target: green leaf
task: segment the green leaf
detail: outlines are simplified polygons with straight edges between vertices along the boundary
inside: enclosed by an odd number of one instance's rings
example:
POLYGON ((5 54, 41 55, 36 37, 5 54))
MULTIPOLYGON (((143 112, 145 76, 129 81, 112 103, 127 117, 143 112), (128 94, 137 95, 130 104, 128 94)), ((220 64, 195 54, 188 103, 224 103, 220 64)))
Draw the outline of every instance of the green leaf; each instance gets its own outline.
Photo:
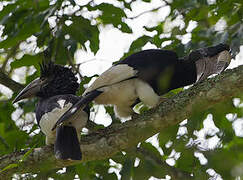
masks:
POLYGON ((0 14, 0 24, 2 24, 4 20, 3 19, 4 17, 5 19, 8 18, 9 14, 10 13, 14 11, 17 7, 17 6, 14 2, 13 4, 9 4, 3 8, 3 9, 0 14))
POLYGON ((30 66, 34 65, 36 69, 39 69, 39 63, 41 62, 42 58, 43 57, 39 54, 35 55, 31 55, 25 54, 27 55, 24 55, 21 59, 13 61, 11 64, 11 68, 16 69, 14 68, 19 68, 25 66, 30 66))
POLYGON ((145 36, 140 37, 134 41, 133 42, 130 47, 129 52, 125 54, 124 55, 122 59, 123 59, 128 56, 140 50, 141 50, 141 49, 145 44, 151 40, 151 37, 147 36, 143 35, 145 36))
POLYGON ((140 147, 145 149, 149 151, 154 155, 159 158, 161 157, 161 156, 157 148, 154 147, 151 143, 143 142, 142 142, 140 146, 140 147))
MULTIPOLYGON (((243 146, 242 140, 241 138, 241 142, 227 147, 227 148, 218 149, 218 150, 211 152, 207 152, 206 155, 207 160, 208 158, 208 163, 209 167, 213 168, 217 172, 221 174, 225 179, 231 179, 232 175, 234 175, 230 173, 235 173, 235 169, 238 165, 240 168, 240 163, 242 162, 243 158, 243 152, 242 154, 243 146), (223 159, 225 163, 222 163, 222 159, 223 159)), ((236 177, 238 175, 236 174, 235 174, 236 177)), ((241 175, 243 174, 238 174, 241 175)))
POLYGON ((173 125, 175 126, 171 126, 165 129, 161 132, 160 132, 158 136, 159 144, 161 148, 164 148, 165 144, 170 141, 173 141, 176 137, 176 136, 178 129, 178 125, 173 125))
POLYGON ((0 47, 3 48, 9 48, 25 40, 32 35, 40 30, 40 26, 36 20, 36 19, 33 18, 32 15, 28 15, 28 11, 24 10, 20 11, 18 11, 11 16, 3 22, 3 25, 5 25, 5 27, 3 31, 3 35, 7 35, 8 37, 7 39, 1 42, 0 43, 0 47), (20 22, 17 20, 21 19, 21 21, 20 22), (17 21, 19 23, 14 23, 17 21))
POLYGON ((18 167, 18 164, 12 163, 14 164, 9 164, 8 166, 1 170, 0 169, 0 173, 4 172, 5 171, 13 168, 18 167))
MULTIPOLYGON (((74 60, 74 54, 80 47, 86 50, 91 49, 95 54, 99 49, 99 28, 108 24, 125 33, 133 33, 127 22, 126 11, 133 9, 135 4, 140 2, 119 0, 114 5, 109 2, 99 4, 92 1, 82 5, 76 4, 74 0, 53 2, 51 6, 49 1, 43 0, 34 1, 28 0, 17 0, 13 1, 7 0, 9 4, 3 7, 0 13, 0 24, 4 27, 1 36, 8 38, 0 42, 1 53, 0 61, 4 61, 10 55, 11 63, 10 76, 13 69, 34 65, 37 71, 26 78, 26 84, 39 76, 38 62, 42 61, 42 52, 45 51, 45 60, 53 60, 58 64, 65 65, 74 60), (41 53, 36 55, 25 54, 21 59, 16 60, 16 54, 22 54, 19 44, 34 34, 37 39, 37 46, 41 53), (80 8, 81 12, 79 16, 60 13, 71 5, 80 8), (52 30, 49 24, 49 18, 55 16, 57 25, 52 30), (73 21, 68 27, 64 22, 68 20, 73 21), (16 52, 10 53, 17 46, 16 52)), ((193 113, 186 126, 189 133, 178 138, 177 133, 179 125, 170 126, 160 132, 159 137, 159 144, 165 154, 162 158, 157 149, 148 143, 141 142, 140 146, 160 160, 168 157, 172 150, 182 153, 174 168, 178 171, 185 171, 193 173, 194 177, 199 180, 209 179, 206 169, 213 168, 224 179, 236 179, 232 176, 243 176, 236 173, 235 169, 242 169, 241 165, 243 160, 242 147, 243 142, 241 137, 236 137, 231 121, 227 120, 225 114, 230 113, 237 114, 238 119, 243 116, 243 108, 235 107, 230 101, 201 112, 200 105, 192 105, 193 113), (194 131, 202 129, 204 120, 210 112, 213 116, 213 119, 220 132, 216 134, 222 144, 221 148, 203 152, 209 163, 203 166, 194 155, 194 151, 197 151, 197 146, 189 147, 185 146, 190 139, 195 139, 194 131), (169 141, 173 143, 169 148, 165 148, 165 144, 169 141)), ((173 42, 162 49, 174 50, 180 58, 187 55, 191 50, 212 45, 223 42, 229 44, 235 56, 243 44, 242 3, 238 0, 218 0, 211 4, 206 0, 183 0, 169 2, 170 10, 166 16, 172 20, 172 28, 177 18, 184 20, 185 26, 175 26, 165 37, 164 32, 166 24, 162 18, 160 22, 149 24, 144 35, 134 40, 124 57, 141 50, 144 45, 149 42, 160 48, 164 41, 173 42), (215 32, 215 24, 221 19, 225 20, 227 25, 223 32, 215 32), (191 39, 187 44, 183 44, 178 35, 191 35, 191 39), (190 21, 195 21, 197 24, 191 33, 186 31, 190 21)), ((66 173, 57 173, 59 169, 48 171, 48 164, 44 167, 49 173, 43 172, 37 173, 37 179, 74 179, 76 173, 82 179, 92 180, 111 179, 118 179, 115 173, 111 173, 111 167, 120 171, 121 179, 148 179, 152 176, 165 179, 166 169, 151 158, 130 151, 125 154, 119 152, 110 158, 123 166, 122 170, 110 164, 109 159, 87 162, 66 168, 66 173), (138 166, 134 168, 134 160, 137 156, 140 160, 138 166)), ((21 123, 27 112, 34 112, 36 99, 19 103, 18 110, 9 102, 0 103, 0 156, 22 149, 36 146, 40 147, 45 145, 45 137, 41 133, 34 135, 39 127, 35 124, 29 131, 21 130, 11 118, 21 109, 20 118, 17 123, 21 123)), ((114 117, 113 107, 106 107, 106 112, 110 114, 114 124, 121 121, 114 117)), ((83 85, 90 81, 91 77, 84 77, 78 95, 83 93, 84 89, 83 85)), ((170 97, 178 93, 181 89, 169 92, 166 96, 170 97)), ((17 167, 20 164, 10 164, 4 171, 17 167)), ((29 151, 24 155, 23 160, 28 159, 29 151)), ((141 0, 145 2, 153 2, 150 0, 141 0)), ((16 172, 20 177, 22 172, 16 172)), ((29 173, 26 178, 33 176, 29 173)))
POLYGON ((182 153, 181 151, 181 155, 180 157, 176 162, 176 167, 184 171, 189 172, 191 173, 193 169, 196 165, 196 161, 198 166, 199 165, 199 161, 194 157, 194 151, 191 149, 185 149, 185 151, 184 149, 182 153))
POLYGON ((120 172, 121 176, 121 179, 124 180, 130 180, 130 178, 132 174, 132 170, 134 162, 134 158, 127 158, 124 163, 122 168, 120 172))
POLYGON ((34 145, 32 148, 27 151, 19 161, 20 162, 21 162, 25 161, 28 157, 33 151, 35 147, 34 145))
MULTIPOLYGON (((84 43, 87 41, 90 41, 90 46, 91 50, 95 53, 98 51, 99 47, 99 31, 97 27, 90 24, 90 21, 80 16, 79 17, 73 16, 72 19, 72 24, 68 26, 64 25, 63 30, 64 35, 68 33, 71 37, 73 41, 77 41, 78 42, 84 47, 85 47, 84 43)), ((75 51, 77 47, 76 45, 76 48, 72 47, 73 48, 75 48, 71 51, 75 51)))
POLYGON ((132 31, 128 25, 123 22, 123 18, 127 17, 126 16, 125 12, 120 8, 118 7, 116 7, 110 4, 105 3, 101 3, 101 4, 91 9, 100 9, 98 10, 102 11, 102 15, 97 18, 98 20, 104 24, 111 24, 115 27, 119 29, 124 32, 128 33, 132 33, 132 31))
POLYGON ((132 30, 131 29, 127 24, 122 22, 120 25, 122 26, 119 28, 122 32, 128 33, 132 33, 132 30))

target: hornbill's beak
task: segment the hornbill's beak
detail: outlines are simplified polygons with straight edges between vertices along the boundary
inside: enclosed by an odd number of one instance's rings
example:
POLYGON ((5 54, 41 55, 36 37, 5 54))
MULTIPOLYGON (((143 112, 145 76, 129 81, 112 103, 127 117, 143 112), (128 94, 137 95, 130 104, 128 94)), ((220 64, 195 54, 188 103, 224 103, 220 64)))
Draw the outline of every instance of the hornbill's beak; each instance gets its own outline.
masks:
POLYGON ((215 65, 215 61, 212 66, 212 67, 215 66, 214 67, 216 71, 215 73, 220 73, 226 69, 230 63, 232 58, 231 55, 231 50, 229 45, 225 44, 218 44, 218 45, 210 47, 200 49, 202 53, 214 58, 211 60, 212 63, 215 60, 212 60, 215 59, 216 63, 215 65))
POLYGON ((38 78, 34 80, 23 89, 16 97, 13 101, 13 103, 15 103, 23 99, 32 97, 36 95, 40 90, 41 86, 42 86, 43 82, 40 78, 38 78))
POLYGON ((229 65, 231 61, 232 57, 231 56, 231 52, 230 47, 226 44, 218 44, 218 45, 205 48, 197 49, 199 50, 192 51, 186 59, 196 62, 197 70, 197 81, 195 82, 200 82, 205 79, 209 76, 213 74, 219 74, 225 70, 229 65))
POLYGON ((217 59, 218 61, 218 66, 222 65, 223 66, 224 66, 221 71, 221 72, 225 70, 228 66, 230 63, 232 58, 230 52, 226 50, 221 52, 220 52, 217 59))

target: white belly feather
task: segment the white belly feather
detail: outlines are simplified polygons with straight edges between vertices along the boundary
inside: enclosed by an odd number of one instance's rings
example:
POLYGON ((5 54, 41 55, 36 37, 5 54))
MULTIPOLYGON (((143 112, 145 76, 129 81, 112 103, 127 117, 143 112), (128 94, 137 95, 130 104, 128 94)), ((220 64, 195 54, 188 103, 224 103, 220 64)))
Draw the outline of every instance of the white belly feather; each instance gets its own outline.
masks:
POLYGON ((133 111, 131 107, 136 100, 138 98, 147 105, 152 107, 156 105, 159 101, 159 97, 148 83, 137 78, 136 79, 137 70, 130 66, 126 64, 119 64, 112 67, 99 76, 93 83, 89 88, 87 88, 83 95, 85 96, 88 92, 95 90, 103 91, 100 95, 94 99, 95 103, 99 104, 110 105, 115 105, 115 112, 118 117, 127 117, 131 115, 133 111))
POLYGON ((105 86, 112 86, 112 85, 135 76, 137 72, 137 71, 132 68, 134 67, 131 67, 125 64, 121 64, 119 65, 113 66, 99 76, 94 82, 91 86, 86 89, 83 95, 87 95, 85 94, 93 90, 101 88, 105 86))
POLYGON ((133 104, 137 97, 136 93, 135 80, 136 79, 132 79, 130 80, 124 81, 113 85, 101 88, 99 89, 103 91, 103 93, 97 97, 94 101, 98 104, 103 104, 110 105, 108 104, 118 105, 125 104, 123 105, 128 105, 128 106, 133 104))
POLYGON ((159 97, 150 86, 145 82, 136 78, 128 80, 109 86, 98 89, 103 91, 103 93, 98 96, 94 101, 98 104, 110 105, 114 105, 115 107, 115 112, 118 117, 127 117, 131 115, 133 111, 131 107, 138 97, 144 104, 145 104, 151 107, 153 107, 158 104, 159 100, 159 97))
POLYGON ((55 108, 50 112, 46 113, 42 116, 39 124, 43 133, 46 135, 46 144, 49 145, 54 143, 56 135, 56 131, 55 130, 53 131, 51 130, 54 125, 57 121, 72 105, 71 103, 64 105, 65 101, 66 100, 60 100, 58 102, 61 108, 55 108))

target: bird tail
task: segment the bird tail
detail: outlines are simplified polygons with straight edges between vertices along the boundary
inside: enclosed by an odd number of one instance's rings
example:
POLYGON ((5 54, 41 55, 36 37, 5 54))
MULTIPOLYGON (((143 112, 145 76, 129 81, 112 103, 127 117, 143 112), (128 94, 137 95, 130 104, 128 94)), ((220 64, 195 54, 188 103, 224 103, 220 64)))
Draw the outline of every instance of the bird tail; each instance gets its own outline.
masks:
POLYGON ((199 82, 205 79, 209 76, 213 74, 218 74, 222 72, 229 65, 231 58, 229 53, 230 49, 228 45, 224 44, 217 44, 219 45, 199 49, 192 51, 189 55, 179 59, 178 63, 175 66, 174 70, 174 74, 171 82, 175 84, 172 84, 172 89, 173 89, 185 86, 190 85, 196 82, 199 82))
POLYGON ((70 126, 63 126, 65 125, 57 127, 56 132, 56 140, 54 145, 54 149, 55 155, 57 159, 61 159, 65 160, 66 159, 77 160, 81 160, 82 158, 82 156, 79 141, 76 130, 74 127, 70 126))

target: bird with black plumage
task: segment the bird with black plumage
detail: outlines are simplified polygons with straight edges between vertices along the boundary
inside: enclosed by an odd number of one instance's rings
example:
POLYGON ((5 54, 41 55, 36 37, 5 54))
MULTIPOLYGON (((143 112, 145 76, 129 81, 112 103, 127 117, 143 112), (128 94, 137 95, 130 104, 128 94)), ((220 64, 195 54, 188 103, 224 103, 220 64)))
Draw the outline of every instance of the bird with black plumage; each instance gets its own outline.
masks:
POLYGON ((50 145, 54 144, 54 152, 57 159, 70 160, 82 160, 82 155, 79 142, 80 142, 81 132, 82 128, 85 126, 87 121, 89 117, 89 108, 80 109, 77 113, 64 123, 53 131, 51 130, 53 126, 61 116, 75 104, 83 98, 75 95, 79 87, 78 79, 74 74, 70 68, 55 64, 50 61, 40 64, 40 77, 34 80, 23 89, 16 97, 13 102, 14 103, 26 98, 37 97, 38 100, 35 111, 37 122, 41 130, 46 136, 46 144, 50 145))
POLYGON ((53 130, 71 117, 88 103, 93 100, 96 104, 112 105, 114 106, 115 114, 120 118, 132 116, 134 105, 141 101, 147 106, 154 107, 165 99, 160 97, 171 90, 186 86, 203 81, 209 76, 213 74, 218 74, 225 70, 231 61, 230 47, 225 44, 217 44, 219 45, 202 48, 195 50, 183 57, 179 58, 175 52, 170 50, 156 49, 151 49, 138 52, 131 55, 115 64, 99 76, 85 91, 82 99, 70 108, 57 122, 53 127, 53 130))

